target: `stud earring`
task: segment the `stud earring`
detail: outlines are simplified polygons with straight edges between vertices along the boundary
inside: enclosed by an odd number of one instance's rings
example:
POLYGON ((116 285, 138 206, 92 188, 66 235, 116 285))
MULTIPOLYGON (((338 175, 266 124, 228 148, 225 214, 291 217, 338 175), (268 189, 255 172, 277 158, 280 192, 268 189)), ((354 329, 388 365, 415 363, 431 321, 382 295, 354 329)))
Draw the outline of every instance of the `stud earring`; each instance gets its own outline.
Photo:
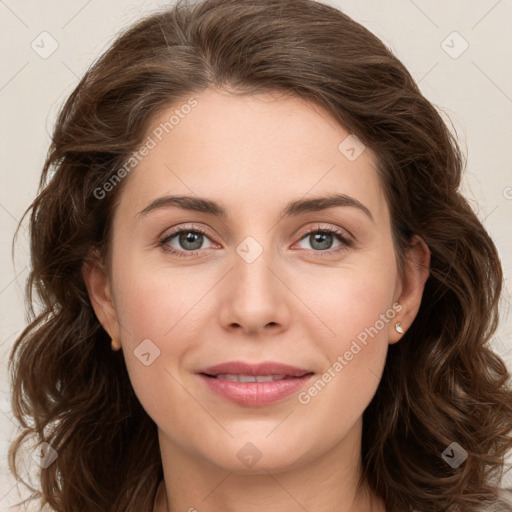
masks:
POLYGON ((403 334, 403 332, 404 332, 400 322, 397 322, 395 325, 395 329, 398 333, 403 334))
POLYGON ((120 349, 121 347, 120 343, 113 338, 111 338, 111 347, 113 351, 116 351, 120 349))

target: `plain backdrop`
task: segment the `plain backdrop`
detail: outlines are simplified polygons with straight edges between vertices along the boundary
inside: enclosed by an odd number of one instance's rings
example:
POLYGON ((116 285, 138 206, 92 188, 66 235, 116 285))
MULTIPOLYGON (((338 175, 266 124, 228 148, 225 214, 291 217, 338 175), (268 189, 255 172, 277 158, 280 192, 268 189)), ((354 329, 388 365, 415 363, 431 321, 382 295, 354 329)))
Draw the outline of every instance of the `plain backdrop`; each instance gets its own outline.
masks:
MULTIPOLYGON (((12 419, 7 361, 14 340, 26 324, 23 291, 29 264, 27 248, 28 233, 26 220, 21 227, 14 262, 11 255, 11 242, 17 222, 36 194, 41 170, 49 142, 48 134, 59 108, 93 60, 108 46, 119 31, 138 17, 171 2, 130 0, 0 0, 0 49, 2 57, 0 72, 1 151, 0 226, 0 312, 0 510, 4 511, 19 499, 18 492, 7 470, 7 446, 17 428, 12 419)), ((453 125, 468 161, 463 190, 497 245, 503 262, 507 287, 502 304, 502 323, 493 344, 512 369, 512 319, 510 315, 510 279, 512 271, 512 122, 512 37, 510 31, 512 16, 512 0, 451 0, 447 2, 419 0, 333 0, 325 2, 341 9, 381 38, 403 62, 415 78, 424 94, 453 125)), ((27 471, 32 472, 38 467, 27 453, 27 471)), ((512 486, 510 472, 504 480, 504 486, 512 486)))

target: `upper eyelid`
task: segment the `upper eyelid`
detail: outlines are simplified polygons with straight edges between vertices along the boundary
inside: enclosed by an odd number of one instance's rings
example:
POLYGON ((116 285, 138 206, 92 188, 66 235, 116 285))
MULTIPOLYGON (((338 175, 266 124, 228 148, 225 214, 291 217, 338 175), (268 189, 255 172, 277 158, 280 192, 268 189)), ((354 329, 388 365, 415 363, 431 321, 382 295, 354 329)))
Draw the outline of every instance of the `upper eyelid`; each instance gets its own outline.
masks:
POLYGON ((180 233, 184 231, 196 231, 202 233, 210 238, 214 238, 211 234, 209 229, 202 227, 190 225, 186 225, 178 228, 160 236, 160 240, 165 240, 169 238, 173 237, 180 233))
POLYGON ((329 225, 321 226, 317 222, 317 225, 308 228, 302 233, 302 237, 306 236, 312 232, 321 231, 326 231, 331 232, 334 234, 338 234, 352 240, 354 239, 353 235, 349 231, 344 228, 338 227, 333 227, 329 225))

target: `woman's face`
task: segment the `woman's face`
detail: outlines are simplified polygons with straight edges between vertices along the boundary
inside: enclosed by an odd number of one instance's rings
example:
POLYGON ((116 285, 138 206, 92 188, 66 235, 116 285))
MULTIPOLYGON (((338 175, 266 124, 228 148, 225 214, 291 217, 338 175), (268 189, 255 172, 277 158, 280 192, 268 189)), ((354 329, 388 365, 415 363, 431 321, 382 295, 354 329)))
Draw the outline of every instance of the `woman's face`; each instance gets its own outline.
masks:
MULTIPOLYGON (((167 450, 239 472, 298 467, 338 446, 358 444, 362 415, 377 389, 385 361, 388 345, 401 339, 394 326, 398 320, 406 331, 419 307, 426 271, 408 263, 405 277, 399 278, 391 234, 390 215, 376 170, 374 155, 324 112, 299 99, 265 95, 240 97, 209 89, 190 102, 172 106, 156 118, 146 136, 148 152, 127 178, 114 219, 111 283, 96 269, 87 282, 98 317, 113 337, 120 339, 130 378, 140 402, 159 428, 161 443, 167 450), (234 382, 231 374, 268 376, 273 373, 276 382, 234 382), (251 366, 216 369, 219 379, 200 374, 206 369, 228 362, 242 362, 251 366), (299 369, 295 372, 269 366, 252 367, 266 362, 281 363, 299 369), (172 200, 171 195, 189 199, 172 200)), ((412 262, 429 264, 423 244, 418 243, 408 257, 412 262)))

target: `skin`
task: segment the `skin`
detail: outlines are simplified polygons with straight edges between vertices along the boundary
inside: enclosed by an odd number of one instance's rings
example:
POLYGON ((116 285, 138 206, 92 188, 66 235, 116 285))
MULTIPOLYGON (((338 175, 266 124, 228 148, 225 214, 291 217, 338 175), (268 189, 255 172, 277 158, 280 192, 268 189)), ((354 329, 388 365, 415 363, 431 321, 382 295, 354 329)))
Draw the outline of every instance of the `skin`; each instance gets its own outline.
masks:
MULTIPOLYGON (((127 178, 115 216, 111 279, 100 265, 84 266, 84 277, 97 317, 109 334, 121 343, 132 385, 142 405, 158 426, 165 484, 158 496, 156 511, 271 511, 280 512, 385 511, 382 500, 366 490, 357 498, 355 490, 360 471, 362 415, 378 387, 389 345, 404 336, 394 329, 399 320, 405 333, 418 312, 430 261, 429 249, 418 236, 407 254, 405 275, 399 276, 392 239, 389 210, 375 167, 375 156, 368 147, 354 162, 347 159, 337 146, 350 134, 325 111, 298 98, 272 94, 236 96, 220 90, 209 89, 195 96, 199 104, 147 155, 127 178), (278 361, 317 372, 316 380, 346 352, 358 335, 398 302, 402 308, 307 405, 299 403, 296 394, 262 408, 237 405, 211 392, 194 372, 225 361, 278 361), (281 218, 280 212, 289 201, 324 196, 335 192, 346 194, 368 207, 373 219, 354 206, 342 206, 281 218), (168 205, 145 216, 136 215, 155 199, 169 194, 198 196, 219 202, 228 211, 225 218, 168 205), (158 242, 176 228, 189 229, 191 223, 208 233, 193 248, 197 255, 178 257, 165 252, 158 242), (324 248, 306 230, 317 228, 336 228, 354 239, 351 248, 329 233, 324 248), (141 342, 148 338, 160 349, 160 356, 147 367, 133 353, 141 342), (261 245, 263 253, 250 264, 235 250, 248 235, 261 245), (262 458, 249 468, 236 455, 248 441, 255 445, 262 458)), ((178 108, 175 104, 154 119, 148 134, 178 108)), ((175 237, 167 245, 185 253, 192 250, 175 237)))

